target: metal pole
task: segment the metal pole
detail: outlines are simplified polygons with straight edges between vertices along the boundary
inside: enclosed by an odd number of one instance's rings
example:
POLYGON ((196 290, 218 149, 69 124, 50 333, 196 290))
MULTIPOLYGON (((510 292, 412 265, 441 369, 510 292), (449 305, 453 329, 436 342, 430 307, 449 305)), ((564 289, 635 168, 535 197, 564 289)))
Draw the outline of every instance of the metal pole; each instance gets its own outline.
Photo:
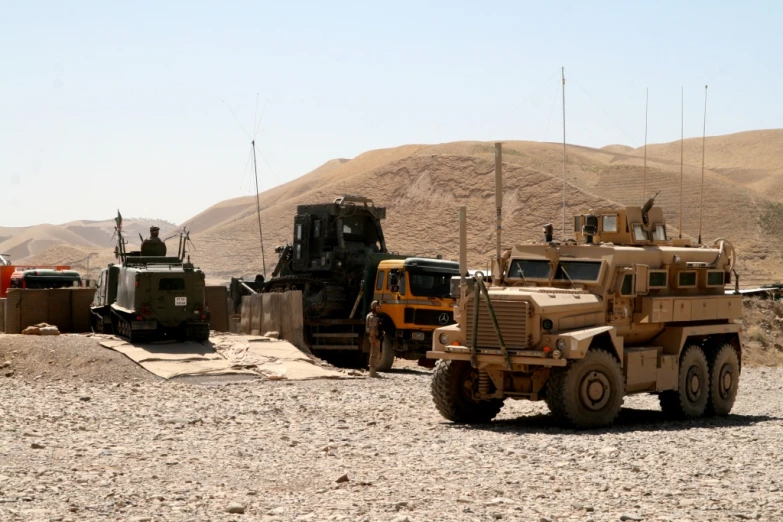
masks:
POLYGON ((681 85, 681 154, 680 177, 680 198, 679 221, 679 238, 682 239, 683 219, 683 175, 684 153, 684 89, 681 85))
POLYGON ((257 171, 255 141, 256 140, 252 140, 251 143, 253 151, 253 163, 254 169, 256 190, 257 212, 258 221, 259 227, 259 231, 261 246, 262 261, 263 271, 264 278, 266 278, 266 273, 264 252, 263 233, 262 235, 261 215, 260 202, 258 180, 257 171))
POLYGON ((467 261, 467 240, 466 217, 466 207, 462 205, 459 209, 459 265, 460 275, 464 281, 465 276, 468 274, 467 261))
POLYGON ((565 86, 564 67, 561 67, 562 91, 562 101, 563 123, 563 195, 562 199, 563 213, 563 218, 562 239, 566 239, 566 175, 567 169, 566 165, 567 161, 566 144, 566 124, 565 101, 565 86))
POLYGON ((705 85, 704 113, 703 134, 702 166, 701 173, 701 183, 700 206, 699 227, 698 244, 702 244, 702 233, 703 211, 704 180, 705 160, 706 134, 706 121, 707 99, 707 92, 708 86, 705 85))
POLYGON ((644 149, 643 184, 643 196, 642 201, 644 201, 646 194, 646 183, 647 161, 647 151, 648 123, 648 115, 649 93, 649 88, 647 88, 646 93, 645 120, 645 134, 644 149))
POLYGON ((502 143, 495 143, 495 189, 496 211, 496 260, 499 271, 501 269, 500 265, 502 253, 502 208, 503 196, 502 173, 502 143))

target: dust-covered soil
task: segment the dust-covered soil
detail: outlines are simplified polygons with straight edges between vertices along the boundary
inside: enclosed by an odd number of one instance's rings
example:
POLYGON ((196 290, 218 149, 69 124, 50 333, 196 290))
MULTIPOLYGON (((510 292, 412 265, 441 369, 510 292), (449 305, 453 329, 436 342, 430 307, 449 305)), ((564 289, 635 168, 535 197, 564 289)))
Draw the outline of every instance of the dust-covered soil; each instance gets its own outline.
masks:
MULTIPOLYGON (((20 367, 9 377, 0 377, 0 520, 260 520, 297 521, 566 520, 783 520, 783 447, 783 369, 744 367, 739 395, 732 416, 691 422, 666 422, 652 396, 629 397, 616 428, 582 433, 555 427, 543 404, 508 401, 496 422, 486 426, 460 426, 444 421, 434 409, 429 392, 430 372, 410 367, 385 374, 382 379, 323 380, 292 383, 259 380, 213 386, 141 378, 120 360, 98 365, 108 372, 85 373, 83 378, 59 379, 21 369, 30 362, 18 352, 11 365, 20 367), (115 364, 134 379, 107 369, 115 364)), ((70 350, 58 344, 49 348, 78 368, 98 354, 63 355, 70 350)), ((104 350, 103 357, 114 358, 119 354, 104 350)))

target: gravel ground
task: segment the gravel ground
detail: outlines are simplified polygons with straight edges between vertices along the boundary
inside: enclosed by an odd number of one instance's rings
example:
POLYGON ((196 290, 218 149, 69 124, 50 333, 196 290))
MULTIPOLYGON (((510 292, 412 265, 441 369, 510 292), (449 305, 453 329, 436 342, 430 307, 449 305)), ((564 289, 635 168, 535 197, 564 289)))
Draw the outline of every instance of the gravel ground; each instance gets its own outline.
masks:
POLYGON ((497 422, 479 428, 449 424, 437 414, 429 394, 430 372, 406 367, 377 380, 317 381, 290 383, 259 380, 210 386, 147 379, 125 380, 122 372, 132 372, 132 362, 117 360, 121 370, 83 379, 29 378, 21 371, 0 379, 0 520, 293 520, 402 521, 469 520, 595 521, 612 520, 783 520, 783 447, 783 368, 745 368, 738 400, 731 417, 693 422, 664 422, 653 396, 628 397, 616 428, 580 433, 555 427, 543 403, 507 402, 497 422))

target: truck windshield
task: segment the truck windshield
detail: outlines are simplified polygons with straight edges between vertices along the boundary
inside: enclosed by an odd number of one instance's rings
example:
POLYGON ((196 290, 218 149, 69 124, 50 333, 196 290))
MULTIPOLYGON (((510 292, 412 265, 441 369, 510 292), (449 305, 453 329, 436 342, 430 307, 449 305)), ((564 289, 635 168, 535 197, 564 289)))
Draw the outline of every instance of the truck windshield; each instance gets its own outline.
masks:
POLYGON ((601 265, 601 261, 565 261, 561 260, 555 274, 555 280, 568 281, 588 281, 592 282, 597 281, 600 273, 601 265))
POLYGON ((411 293, 416 296, 445 298, 450 296, 450 283, 453 273, 448 273, 421 271, 409 271, 411 293))
POLYGON ((513 259, 511 263, 507 277, 512 278, 535 279, 549 279, 551 268, 548 260, 513 259))

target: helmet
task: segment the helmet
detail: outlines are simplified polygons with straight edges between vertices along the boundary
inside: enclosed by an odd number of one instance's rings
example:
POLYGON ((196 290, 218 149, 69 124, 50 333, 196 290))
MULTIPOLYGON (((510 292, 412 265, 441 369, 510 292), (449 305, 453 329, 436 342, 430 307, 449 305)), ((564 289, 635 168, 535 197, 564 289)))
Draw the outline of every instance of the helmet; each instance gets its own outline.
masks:
POLYGON ((152 233, 155 232, 159 232, 159 227, 155 226, 151 226, 150 228, 150 232, 152 233))
POLYGON ((374 310, 376 308, 380 307, 380 302, 376 300, 375 300, 371 303, 370 308, 372 310, 374 310))

